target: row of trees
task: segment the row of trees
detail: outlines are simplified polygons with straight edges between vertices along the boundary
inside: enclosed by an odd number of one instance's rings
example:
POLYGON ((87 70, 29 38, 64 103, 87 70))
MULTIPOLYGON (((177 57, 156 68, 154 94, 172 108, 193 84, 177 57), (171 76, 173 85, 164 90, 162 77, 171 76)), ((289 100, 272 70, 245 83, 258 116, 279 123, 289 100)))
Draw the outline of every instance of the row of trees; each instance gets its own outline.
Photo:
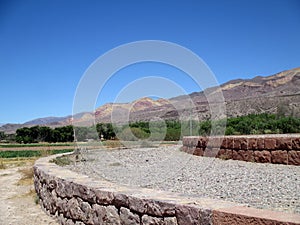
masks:
MULTIPOLYGON (((300 118, 280 116, 273 114, 269 114, 263 113, 265 114, 253 114, 232 118, 227 119, 227 121, 222 120, 216 121, 216 126, 222 126, 226 125, 225 135, 234 135, 265 134, 296 133, 300 133, 300 118)), ((200 135, 209 135, 211 131, 211 121, 207 121, 200 123, 200 127, 199 132, 200 135)))
POLYGON ((146 139, 150 138, 152 140, 179 140, 181 136, 181 127, 180 122, 176 121, 168 121, 164 122, 136 122, 124 125, 114 125, 110 123, 100 123, 95 126, 87 127, 75 127, 76 141, 84 141, 88 139, 97 139, 106 140, 117 139, 117 138, 128 141, 132 141, 140 139, 146 139))
POLYGON ((28 143, 47 142, 72 142, 74 139, 74 135, 73 126, 68 126, 58 127, 54 129, 44 126, 35 126, 33 127, 26 127, 18 129, 17 128, 16 135, 16 142, 21 143, 28 143))
MULTIPOLYGON (((212 123, 211 121, 198 122, 196 121, 159 121, 157 122, 136 122, 125 125, 121 125, 115 126, 110 123, 100 123, 94 126, 88 127, 75 127, 69 126, 59 127, 52 129, 48 127, 42 126, 27 127, 21 128, 16 131, 16 141, 20 143, 49 142, 70 142, 74 140, 74 128, 77 141, 85 141, 88 139, 98 140, 96 139, 107 140, 119 138, 123 140, 132 141, 140 139, 175 141, 180 140, 182 136, 191 135, 211 135, 212 123)), ((269 114, 258 114, 260 115, 250 114, 252 115, 243 116, 224 120, 214 121, 215 132, 222 134, 221 131, 225 129, 225 135, 256 134, 285 133, 300 133, 300 118, 288 117, 269 114)), ((5 133, 0 133, 0 138, 5 136, 5 133)))

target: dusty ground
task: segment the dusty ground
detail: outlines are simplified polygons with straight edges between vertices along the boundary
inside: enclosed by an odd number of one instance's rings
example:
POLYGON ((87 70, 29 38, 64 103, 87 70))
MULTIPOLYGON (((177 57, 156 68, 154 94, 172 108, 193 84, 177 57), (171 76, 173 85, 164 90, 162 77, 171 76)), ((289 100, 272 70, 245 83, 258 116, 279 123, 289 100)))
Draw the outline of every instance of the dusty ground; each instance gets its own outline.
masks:
POLYGON ((16 225, 14 224, 23 225, 59 225, 55 220, 44 213, 38 204, 35 203, 35 195, 32 178, 30 172, 33 164, 33 160, 29 162, 23 162, 18 164, 14 164, 10 165, 6 164, 5 169, 0 169, 0 225, 16 225))

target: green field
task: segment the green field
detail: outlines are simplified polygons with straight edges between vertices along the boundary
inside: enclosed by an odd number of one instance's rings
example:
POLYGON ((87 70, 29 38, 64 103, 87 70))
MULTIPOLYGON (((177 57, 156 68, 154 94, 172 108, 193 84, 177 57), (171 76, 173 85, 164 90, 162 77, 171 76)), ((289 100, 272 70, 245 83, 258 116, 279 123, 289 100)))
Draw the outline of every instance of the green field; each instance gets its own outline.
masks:
POLYGON ((63 153, 71 152, 74 150, 72 149, 62 149, 60 150, 26 150, 8 151, 0 151, 0 158, 19 158, 24 157, 22 158, 33 157, 39 157, 56 154, 63 153))
POLYGON ((0 144, 0 148, 18 148, 35 147, 48 147, 65 146, 74 146, 74 143, 31 143, 29 144, 0 144))

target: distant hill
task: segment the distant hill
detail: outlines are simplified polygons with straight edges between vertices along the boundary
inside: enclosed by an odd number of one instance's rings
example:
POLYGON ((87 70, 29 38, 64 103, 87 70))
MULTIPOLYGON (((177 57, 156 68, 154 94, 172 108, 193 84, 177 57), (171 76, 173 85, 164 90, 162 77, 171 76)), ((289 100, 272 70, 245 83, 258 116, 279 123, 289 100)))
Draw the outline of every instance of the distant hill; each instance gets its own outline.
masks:
POLYGON ((23 124, 26 125, 33 125, 50 124, 55 124, 55 123, 59 124, 59 122, 61 122, 71 118, 73 116, 68 116, 64 117, 50 117, 40 118, 29 121, 23 124))
MULTIPOLYGON (((255 113, 280 113, 286 115, 292 115, 296 117, 300 117, 300 68, 290 69, 267 77, 257 76, 251 79, 238 79, 227 82, 218 87, 209 88, 204 92, 196 92, 186 96, 184 95, 169 99, 162 99, 154 100, 150 98, 142 98, 130 103, 109 103, 101 106, 93 112, 81 113, 74 116, 72 121, 77 125, 86 125, 93 124, 95 120, 98 122, 111 122, 111 118, 112 112, 117 122, 122 122, 127 121, 127 114, 130 110, 129 121, 145 121, 158 118, 167 119, 178 119, 179 114, 185 116, 186 120, 191 117, 204 120, 210 117, 210 112, 206 96, 221 90, 224 96, 226 104, 226 112, 228 117, 233 117, 255 113), (189 98, 193 101, 196 107, 192 111, 191 116, 191 110, 185 107, 186 103, 189 98), (173 105, 181 105, 180 113, 173 105)), ((71 124, 71 115, 64 117, 49 117, 36 119, 22 124, 9 124, 3 125, 0 129, 6 132, 13 132, 18 128, 25 126, 44 125, 55 127, 71 124)))

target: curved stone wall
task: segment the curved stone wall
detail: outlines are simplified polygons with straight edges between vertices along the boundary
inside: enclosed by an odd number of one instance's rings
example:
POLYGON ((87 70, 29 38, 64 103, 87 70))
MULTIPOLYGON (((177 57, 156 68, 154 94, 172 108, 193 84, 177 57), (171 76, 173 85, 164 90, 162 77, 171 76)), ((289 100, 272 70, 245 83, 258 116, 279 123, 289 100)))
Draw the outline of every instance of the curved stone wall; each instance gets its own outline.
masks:
POLYGON ((37 194, 39 197, 41 207, 49 214, 56 217, 59 223, 71 225, 78 224, 94 224, 131 225, 179 225, 202 224, 204 225, 215 224, 300 224, 300 215, 262 210, 246 207, 232 203, 201 198, 179 194, 140 188, 132 188, 115 184, 105 181, 92 179, 84 175, 72 172, 49 161, 59 156, 51 156, 37 160, 34 166, 34 183, 37 194))
POLYGON ((221 139, 220 137, 206 137, 196 136, 184 137, 182 151, 199 156, 214 156, 218 158, 227 159, 239 160, 262 163, 271 163, 293 165, 300 165, 300 134, 283 134, 279 135, 254 135, 232 136, 225 136, 221 139))

